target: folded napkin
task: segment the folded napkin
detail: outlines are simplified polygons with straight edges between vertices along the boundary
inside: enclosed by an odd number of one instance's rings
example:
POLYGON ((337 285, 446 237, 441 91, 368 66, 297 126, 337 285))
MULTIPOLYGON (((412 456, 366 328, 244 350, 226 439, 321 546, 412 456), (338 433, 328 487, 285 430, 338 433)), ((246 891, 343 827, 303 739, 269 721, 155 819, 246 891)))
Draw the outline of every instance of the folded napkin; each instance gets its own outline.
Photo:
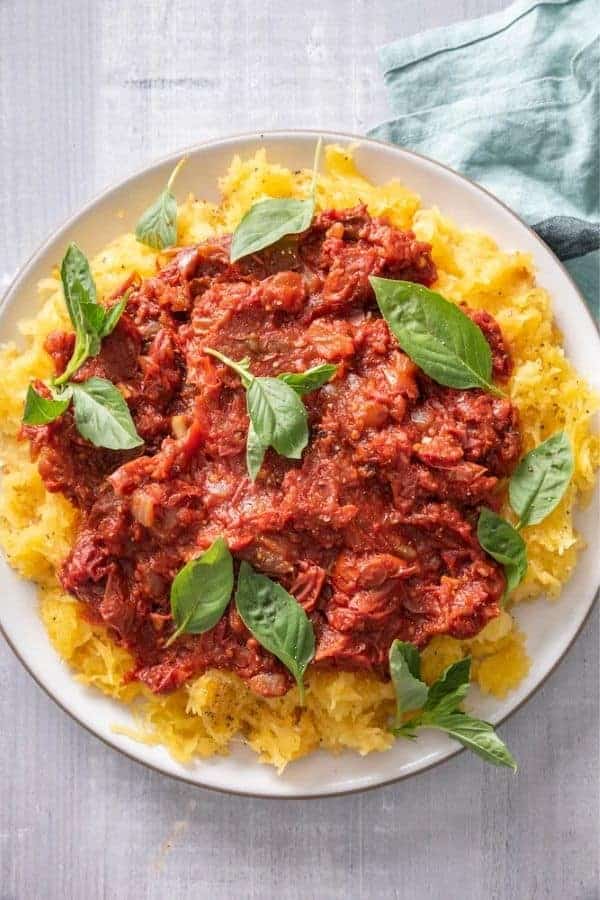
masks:
POLYGON ((597 317, 599 313, 600 271, 599 94, 600 69, 599 4, 597 0, 520 0, 500 13, 402 39, 381 49, 380 59, 395 118, 373 129, 369 135, 416 150, 444 163, 484 185, 528 221, 569 269, 597 317))

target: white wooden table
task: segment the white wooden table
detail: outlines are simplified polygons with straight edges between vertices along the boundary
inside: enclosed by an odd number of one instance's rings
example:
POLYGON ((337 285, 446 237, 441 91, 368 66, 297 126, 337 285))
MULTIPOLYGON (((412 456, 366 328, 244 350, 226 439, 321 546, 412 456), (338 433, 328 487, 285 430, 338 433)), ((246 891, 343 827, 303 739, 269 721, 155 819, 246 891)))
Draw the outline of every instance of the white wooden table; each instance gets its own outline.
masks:
MULTIPOLYGON (((47 699, 4 645, 0 647, 0 896, 4 900, 191 898, 418 898, 474 900, 493 898, 598 898, 599 622, 597 609, 571 653, 536 696, 505 725, 502 731, 522 765, 518 778, 488 767, 465 753, 444 766, 395 786, 340 799, 273 802, 224 796, 176 783, 118 755, 81 729, 47 699)), ((24 259, 58 223, 106 185, 160 155, 204 138, 255 129, 313 126, 362 133, 388 114, 374 49, 397 36, 496 10, 507 3, 499 0, 235 0, 0 0, 0 286, 4 286, 24 259)))

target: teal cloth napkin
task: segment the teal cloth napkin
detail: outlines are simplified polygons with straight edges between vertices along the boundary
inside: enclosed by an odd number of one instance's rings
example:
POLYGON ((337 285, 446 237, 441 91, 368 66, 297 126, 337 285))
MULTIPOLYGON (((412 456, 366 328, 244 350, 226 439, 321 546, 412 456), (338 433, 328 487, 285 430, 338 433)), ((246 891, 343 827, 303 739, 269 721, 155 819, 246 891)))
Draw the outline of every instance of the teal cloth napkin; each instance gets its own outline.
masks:
POLYGON ((600 303, 600 200, 599 159, 600 3, 596 0, 520 0, 499 13, 402 39, 379 50, 394 118, 372 130, 369 135, 415 150, 444 163, 485 186, 528 221, 569 269, 597 317, 600 303))

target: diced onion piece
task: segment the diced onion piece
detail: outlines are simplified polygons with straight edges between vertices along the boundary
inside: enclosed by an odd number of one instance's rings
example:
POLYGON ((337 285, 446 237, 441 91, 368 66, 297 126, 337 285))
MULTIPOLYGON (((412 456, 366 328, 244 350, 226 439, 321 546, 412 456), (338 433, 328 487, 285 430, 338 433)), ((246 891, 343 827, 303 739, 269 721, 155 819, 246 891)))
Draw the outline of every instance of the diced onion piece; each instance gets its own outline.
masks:
POLYGON ((141 524, 146 527, 150 527, 154 524, 155 501, 145 490, 137 490, 133 496, 131 506, 132 513, 135 519, 141 524))
POLYGON ((187 416, 183 415, 176 415, 171 418, 171 426, 173 434, 177 438, 182 438, 186 435, 188 428, 187 416))
POLYGON ((170 621, 173 617, 169 614, 150 613, 149 616, 151 623, 153 627, 156 632, 161 633, 163 630, 166 621, 170 621))
POLYGON ((342 222, 335 222, 328 228, 327 233, 327 237, 333 238, 342 239, 344 235, 344 226, 342 222))

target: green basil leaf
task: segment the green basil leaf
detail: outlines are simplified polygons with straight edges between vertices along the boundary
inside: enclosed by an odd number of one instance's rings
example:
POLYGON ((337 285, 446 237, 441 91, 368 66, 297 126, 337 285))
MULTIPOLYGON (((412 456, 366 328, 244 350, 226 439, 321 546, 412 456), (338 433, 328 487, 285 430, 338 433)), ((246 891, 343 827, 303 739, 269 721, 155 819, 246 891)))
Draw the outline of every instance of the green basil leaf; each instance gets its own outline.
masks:
POLYGON ((136 237, 138 241, 156 250, 162 250, 177 243, 177 204, 176 199, 171 189, 178 172, 186 160, 185 156, 176 165, 168 181, 165 189, 151 206, 147 208, 138 221, 135 232, 136 237))
POLYGON ((381 312, 405 353, 428 375, 439 384, 461 389, 480 388, 496 394, 502 394, 492 383, 492 359, 490 347, 479 327, 461 310, 438 294, 412 282, 398 281, 371 276, 370 280, 381 312))
POLYGON ((295 390, 300 395, 306 394, 318 389, 331 380, 337 372, 338 366, 331 364, 323 364, 311 368, 303 372, 297 373, 282 373, 277 377, 295 390))
POLYGON ((504 567, 507 583, 505 592, 509 593, 515 589, 525 576, 527 569, 527 550, 525 542, 518 532, 512 525, 485 506, 480 513, 477 529, 478 540, 484 550, 504 567))
POLYGON ((117 388, 110 382, 101 378, 93 377, 84 382, 72 384, 75 423, 80 433, 94 445, 114 450, 131 449, 142 445, 143 441, 138 434, 125 400, 117 388))
POLYGON ((75 331, 76 338, 73 353, 63 374, 52 380, 55 385, 65 384, 89 357, 98 355, 101 345, 101 330, 105 317, 105 310, 97 301, 96 290, 87 258, 76 244, 70 243, 61 265, 61 276, 66 306, 75 331))
POLYGON ((61 264, 61 277, 67 310, 76 334, 81 334, 89 331, 89 325, 82 310, 83 305, 99 307, 96 298, 96 289, 87 258, 75 243, 70 243, 61 264))
POLYGON ((417 648, 412 643, 394 640, 390 648, 389 655, 390 674, 396 697, 396 706, 395 727, 402 728, 402 717, 405 712, 423 707, 428 698, 428 689, 426 684, 420 680, 420 656, 417 648))
POLYGON ((440 677, 430 688, 425 709, 429 711, 434 709, 444 700, 444 708, 456 708, 464 698, 469 688, 471 660, 469 656, 447 667, 440 677))
POLYGON ((319 138, 315 150, 309 199, 302 200, 287 198, 268 198, 254 204, 243 217, 233 235, 230 253, 230 258, 232 262, 261 250, 276 243, 285 236, 301 233, 309 228, 316 209, 316 183, 319 159, 323 140, 319 138))
POLYGON ((390 664, 398 662, 402 662, 405 666, 411 676, 416 680, 421 681, 421 673, 420 654, 418 649, 414 644, 395 639, 390 647, 389 656, 390 664))
POLYGON ((235 231, 232 239, 230 255, 231 263, 272 245, 285 236, 304 232, 310 227, 315 209, 315 202, 313 198, 302 200, 287 198, 269 198, 256 203, 246 212, 235 231))
POLYGON ((308 442, 308 426, 306 409, 295 391, 279 379, 267 377, 254 377, 247 390, 247 410, 259 440, 264 447, 272 446, 279 454, 291 459, 300 459, 303 451, 308 442))
POLYGON ((266 451, 266 449, 261 442, 254 428, 252 421, 250 421, 247 435, 246 458, 247 471, 248 471, 251 481, 255 481, 262 465, 266 451))
POLYGON ((226 541, 219 537, 201 556, 188 562, 177 574, 171 585, 170 600, 172 615, 177 628, 166 643, 166 647, 170 646, 182 633, 199 634, 207 631, 214 627, 222 616, 230 600, 233 588, 233 560, 226 541))
POLYGON ((512 508, 519 517, 519 527, 538 524, 555 509, 565 493, 573 473, 573 457, 569 440, 564 431, 560 431, 526 454, 517 467, 509 482, 509 498, 512 508))
POLYGON ((105 338, 112 333, 121 317, 126 307, 130 295, 127 293, 113 306, 109 310, 103 309, 103 319, 99 331, 99 335, 101 339, 105 338))
POLYGON ((298 685, 302 702, 304 702, 304 692, 303 675, 315 653, 315 640, 313 626, 301 605, 284 588, 267 577, 256 573, 248 563, 241 562, 235 599, 238 612, 247 628, 261 645, 279 659, 293 675, 298 685))
POLYGON ((81 311, 85 329, 90 334, 97 336, 101 330, 105 317, 105 310, 99 303, 85 301, 81 303, 81 311))
POLYGON ((24 408, 23 423, 27 425, 45 425, 55 420, 65 412, 69 405, 71 400, 71 396, 70 392, 64 392, 60 398, 54 399, 45 398, 36 392, 32 385, 29 385, 24 408))
POLYGON ((490 723, 472 717, 462 712, 448 712, 440 715, 434 719, 425 723, 427 727, 431 727, 445 732, 486 761, 497 766, 505 766, 517 772, 517 763, 507 747, 499 737, 490 723))
POLYGON ((421 725, 426 726, 430 720, 436 719, 440 716, 460 711, 459 708, 469 690, 469 684, 467 683, 446 694, 439 699, 433 707, 423 710, 421 725))
POLYGON ((176 198, 170 190, 166 190, 161 193, 156 201, 143 213, 136 226, 135 234, 138 241, 156 250, 162 250, 177 243, 177 229, 176 225, 177 209, 176 198))

